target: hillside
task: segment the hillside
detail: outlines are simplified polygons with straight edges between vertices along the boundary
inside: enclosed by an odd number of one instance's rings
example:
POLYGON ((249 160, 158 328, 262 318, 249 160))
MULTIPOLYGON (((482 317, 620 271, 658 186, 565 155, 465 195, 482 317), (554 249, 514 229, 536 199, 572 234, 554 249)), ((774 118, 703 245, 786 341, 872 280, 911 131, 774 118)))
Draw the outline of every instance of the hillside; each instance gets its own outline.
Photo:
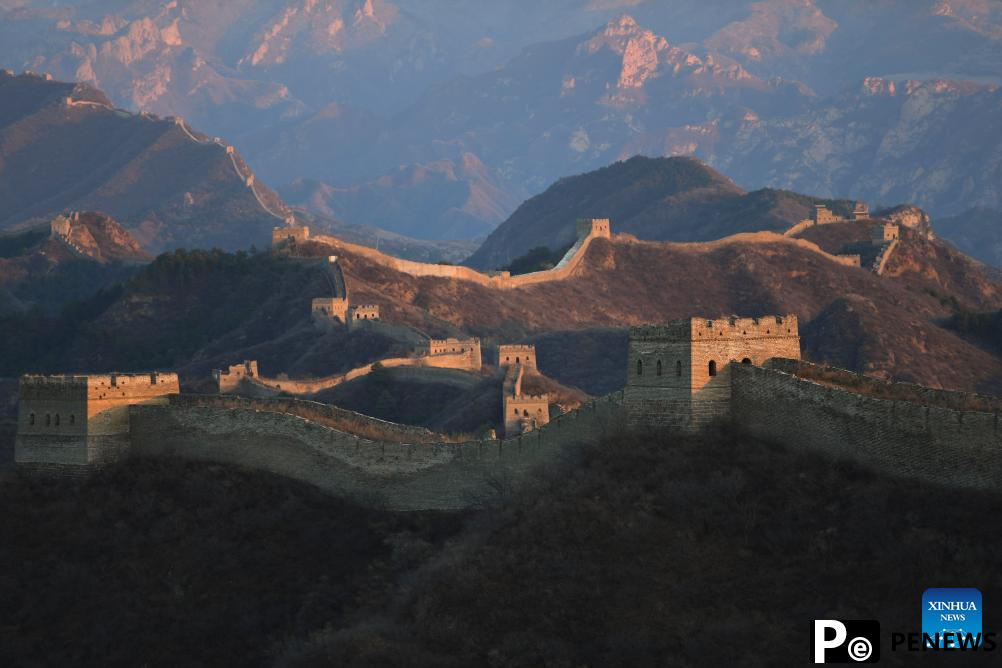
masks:
POLYGON ((379 224, 420 239, 483 234, 511 213, 515 204, 562 178, 636 155, 696 155, 751 190, 766 187, 878 202, 913 201, 939 218, 977 207, 1001 208, 995 145, 1002 50, 1002 8, 985 0, 891 0, 867 3, 824 0, 631 1, 555 0, 545 3, 515 0, 489 7, 438 0, 233 0, 227 3, 126 1, 94 2, 24 0, 0 9, 0 64, 102 87, 117 107, 185 118, 194 126, 235 143, 265 182, 290 188, 298 202, 344 217, 347 223, 379 224), (470 157, 483 168, 465 170, 470 157), (412 175, 434 173, 418 184, 412 175))
POLYGON ((31 75, 14 76, 0 71, 0 155, 4 156, 0 173, 0 229, 24 228, 67 210, 103 211, 114 218, 146 248, 155 251, 181 246, 214 246, 243 249, 253 243, 262 246, 269 244, 271 230, 288 212, 283 203, 265 186, 253 180, 253 174, 236 153, 179 123, 146 115, 135 115, 115 109, 99 91, 83 85, 62 83, 31 75))
MULTIPOLYGON (((219 465, 135 460, 111 467, 88 480, 49 482, 8 476, 0 479, 0 503, 20 510, 0 516, 0 622, 9 630, 0 648, 3 665, 100 664, 109 668, 148 665, 337 666, 605 665, 747 665, 749 654, 771 665, 789 665, 791 646, 808 656, 810 618, 876 618, 889 628, 909 628, 916 616, 915 596, 900 596, 954 568, 969 574, 989 601, 1002 595, 1002 583, 989 557, 1000 550, 997 532, 983 531, 984 519, 1002 512, 1000 494, 952 490, 878 474, 733 434, 714 433, 700 439, 664 440, 645 434, 624 434, 583 451, 516 490, 503 489, 491 506, 474 513, 394 513, 366 508, 271 475, 219 465), (873 549, 873 535, 886 537, 880 549, 873 549), (807 590, 787 584, 810 580, 807 590)), ((888 651, 881 659, 889 665, 906 665, 911 654, 888 651)))
MULTIPOLYGON (((593 241, 583 263, 569 279, 506 291, 457 280, 413 277, 390 269, 342 245, 307 244, 302 250, 321 258, 338 254, 354 302, 379 304, 385 322, 410 326, 435 337, 465 334, 511 341, 537 340, 559 350, 551 362, 541 349, 540 369, 556 380, 598 395, 622 383, 622 369, 608 366, 622 351, 607 329, 693 315, 796 313, 800 318, 805 355, 867 373, 940 387, 1000 392, 1002 361, 992 352, 940 325, 960 309, 983 312, 1002 309, 1002 287, 973 262, 944 243, 906 235, 883 276, 835 262, 811 243, 766 232, 703 243, 638 242, 625 238, 593 241)), ((198 252, 163 255, 118 292, 100 294, 55 319, 28 315, 0 320, 6 342, 0 374, 13 376, 22 371, 127 370, 154 367, 179 368, 189 381, 208 378, 209 370, 245 359, 259 359, 265 374, 325 375, 410 349, 411 344, 378 330, 346 332, 318 330, 309 320, 309 299, 330 290, 321 264, 271 254, 247 255, 198 252)))
POLYGON ((7 307, 0 303, 0 314, 32 307, 37 307, 47 311, 57 311, 66 303, 90 297, 97 290, 114 286, 130 276, 151 259, 130 234, 109 217, 98 213, 87 212, 74 215, 57 217, 60 233, 50 230, 50 225, 0 236, 0 281, 10 297, 7 307))
POLYGON ((952 242, 962 251, 977 259, 1002 270, 1002 210, 990 208, 973 208, 953 216, 941 218, 936 221, 936 230, 952 242))
POLYGON ((546 246, 554 250, 569 246, 576 237, 574 222, 577 218, 603 217, 615 221, 616 230, 647 240, 692 241, 712 240, 743 232, 764 231, 781 232, 808 216, 816 203, 825 203, 841 213, 853 208, 850 202, 825 200, 784 191, 764 190, 747 193, 715 170, 695 158, 649 158, 638 156, 591 172, 561 179, 541 194, 526 201, 494 231, 466 263, 481 269, 498 268, 523 255, 532 248, 546 246))

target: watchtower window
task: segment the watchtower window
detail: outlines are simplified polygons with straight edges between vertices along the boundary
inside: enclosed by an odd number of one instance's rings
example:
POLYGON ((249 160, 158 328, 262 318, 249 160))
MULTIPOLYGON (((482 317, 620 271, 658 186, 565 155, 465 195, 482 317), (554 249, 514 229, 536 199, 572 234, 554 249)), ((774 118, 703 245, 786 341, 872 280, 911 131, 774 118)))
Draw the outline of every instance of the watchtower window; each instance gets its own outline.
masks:
POLYGON ((516 364, 519 364, 520 362, 520 357, 517 356, 516 359, 516 364))
POLYGON ((643 364, 642 360, 638 359, 637 362, 637 375, 642 377, 643 373, 643 364))
POLYGON ((71 414, 69 418, 69 423, 71 426, 75 425, 75 414, 71 414))
POLYGON ((55 426, 60 426, 60 416, 58 413, 55 415, 55 419, 54 422, 55 426))
POLYGON ((662 361, 658 360, 656 364, 656 375, 658 376, 662 376, 662 361))
POLYGON ((682 373, 682 362, 677 360, 676 365, 676 376, 681 377, 682 373))
POLYGON ((46 413, 45 426, 50 426, 51 422, 51 415, 46 413))
POLYGON ((741 363, 745 365, 751 365, 752 363, 752 361, 748 358, 747 357, 743 359, 741 363))
POLYGON ((36 421, 35 415, 34 413, 30 413, 29 418, 29 424, 30 426, 34 426, 36 421))
POLYGON ((715 361, 711 359, 708 366, 709 376, 713 377, 717 375, 717 365, 715 361))
POLYGON ((528 411, 529 410, 525 409, 523 411, 523 417, 528 417, 529 415, 528 411))

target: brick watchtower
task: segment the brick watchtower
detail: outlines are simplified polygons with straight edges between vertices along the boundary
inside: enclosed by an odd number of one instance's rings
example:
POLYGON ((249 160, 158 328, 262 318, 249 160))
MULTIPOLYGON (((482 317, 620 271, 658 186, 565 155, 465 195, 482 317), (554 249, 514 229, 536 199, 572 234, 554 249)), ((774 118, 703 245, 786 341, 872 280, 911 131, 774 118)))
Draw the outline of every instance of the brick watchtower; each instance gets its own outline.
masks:
POLYGON ((627 377, 624 400, 630 424, 636 426, 668 426, 688 429, 700 427, 715 418, 728 415, 731 392, 729 363, 761 364, 773 357, 800 359, 800 342, 796 315, 755 318, 726 317, 714 319, 690 318, 661 325, 647 325, 630 328, 627 377))

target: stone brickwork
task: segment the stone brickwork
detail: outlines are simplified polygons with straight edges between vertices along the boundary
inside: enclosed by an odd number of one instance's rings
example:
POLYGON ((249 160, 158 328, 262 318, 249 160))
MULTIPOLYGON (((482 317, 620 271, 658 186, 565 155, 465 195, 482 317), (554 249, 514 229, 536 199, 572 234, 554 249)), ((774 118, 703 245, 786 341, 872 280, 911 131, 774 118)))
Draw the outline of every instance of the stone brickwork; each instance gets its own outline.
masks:
MULTIPOLYGON (((273 228, 272 237, 272 246, 278 246, 290 244, 302 243, 308 241, 310 237, 310 227, 292 224, 292 225, 287 224, 283 226, 273 228)), ((250 181, 247 186, 252 186, 254 182, 250 181)), ((248 177, 250 180, 254 177, 248 177)))
POLYGON ((337 321, 346 324, 348 320, 349 304, 347 298, 329 297, 312 298, 311 307, 311 313, 314 321, 322 323, 337 321))
POLYGON ((424 263, 402 259, 387 255, 368 247, 350 243, 336 238, 320 236, 315 240, 343 247, 353 253, 400 272, 419 277, 436 277, 473 282, 483 286, 501 289, 514 289, 540 283, 567 279, 581 263, 591 242, 598 238, 611 238, 610 220, 606 219, 585 219, 577 222, 578 240, 553 269, 512 276, 507 272, 484 273, 465 266, 424 263))
POLYGON ((365 322, 380 319, 380 309, 378 305, 370 304, 362 304, 358 305, 352 305, 348 307, 347 314, 347 323, 349 327, 356 327, 365 322))
POLYGON ((216 383, 220 393, 227 393, 235 391, 243 384, 245 380, 259 378, 259 374, 257 361, 253 360, 247 360, 240 364, 232 365, 225 370, 212 370, 212 376, 216 383))
POLYGON ((498 359, 497 363, 499 367, 521 364, 530 369, 537 370, 536 351, 534 345, 507 344, 501 344, 498 348, 498 359))
POLYGON ((813 212, 812 221, 817 225, 828 224, 838 222, 842 222, 844 219, 834 213, 824 205, 816 204, 813 212))
POLYGON ((730 400, 730 367, 734 364, 761 364, 771 357, 800 358, 800 344, 797 317, 789 315, 757 318, 691 318, 660 325, 649 325, 630 328, 627 377, 624 401, 630 424, 637 426, 667 426, 686 429, 697 428, 714 419, 728 415, 730 400))
POLYGON ((522 394, 522 385, 526 367, 519 363, 506 364, 506 373, 502 391, 502 409, 504 432, 505 436, 509 437, 533 431, 549 423, 549 398, 547 394, 535 395, 522 394))
POLYGON ((871 231, 871 240, 874 246, 881 246, 900 237, 900 229, 898 225, 892 224, 881 224, 874 227, 871 231))
MULTIPOLYGON (((997 402, 994 410, 964 410, 948 407, 931 395, 925 399, 908 394, 913 400, 881 398, 829 383, 825 384, 776 369, 739 365, 732 370, 732 418, 740 428, 754 436, 791 447, 815 450, 840 458, 849 459, 889 474, 959 487, 998 488, 1002 482, 1002 435, 997 402)), ((938 393, 940 399, 962 393, 938 393)), ((962 406, 962 398, 954 396, 950 400, 962 406)), ((968 395, 970 402, 986 399, 968 395)), ((979 405, 983 409, 991 409, 992 405, 979 405)))
POLYGON ((132 451, 141 456, 170 456, 232 464, 267 471, 307 482, 335 494, 354 497, 359 503, 384 505, 397 510, 458 509, 496 498, 498 484, 514 484, 531 469, 563 459, 567 448, 593 443, 620 428, 618 395, 584 404, 578 411, 560 416, 531 434, 508 439, 450 443, 413 443, 366 439, 284 412, 231 407, 223 410, 182 401, 163 406, 132 406, 132 451))
POLYGON ((417 354, 428 358, 435 358, 445 356, 450 356, 458 359, 459 365, 446 365, 442 368, 449 368, 466 369, 472 371, 479 371, 482 366, 482 349, 480 339, 476 338, 464 339, 449 338, 445 339, 430 339, 426 345, 417 349, 417 354))
POLYGON ((179 383, 176 373, 154 373, 140 374, 60 375, 51 376, 27 375, 21 378, 19 386, 19 411, 15 450, 16 464, 30 466, 85 466, 115 460, 127 449, 129 431, 128 408, 130 404, 165 402, 167 395, 179 393, 179 383))

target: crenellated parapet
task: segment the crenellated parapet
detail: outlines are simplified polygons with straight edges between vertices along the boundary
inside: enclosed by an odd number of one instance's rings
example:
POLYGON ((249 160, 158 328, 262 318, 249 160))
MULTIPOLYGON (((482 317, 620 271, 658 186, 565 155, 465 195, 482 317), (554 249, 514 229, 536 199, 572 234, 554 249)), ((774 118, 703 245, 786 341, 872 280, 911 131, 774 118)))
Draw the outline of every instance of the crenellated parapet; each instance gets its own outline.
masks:
POLYGON ((735 364, 761 364, 773 357, 800 359, 800 343, 797 317, 793 315, 757 317, 688 318, 667 323, 634 327, 630 331, 627 378, 624 401, 631 423, 638 426, 667 426, 695 428, 728 414, 730 397, 730 365, 735 364))
POLYGON ((528 368, 533 369, 537 368, 536 350, 534 345, 522 344, 502 344, 498 346, 498 366, 502 367, 521 364, 528 368))
POLYGON ((19 383, 19 411, 17 433, 15 441, 15 460, 19 465, 52 467, 66 466, 77 467, 107 462, 118 458, 126 449, 129 433, 128 406, 166 401, 166 397, 180 392, 177 374, 153 372, 140 374, 116 374, 24 375, 19 383))

